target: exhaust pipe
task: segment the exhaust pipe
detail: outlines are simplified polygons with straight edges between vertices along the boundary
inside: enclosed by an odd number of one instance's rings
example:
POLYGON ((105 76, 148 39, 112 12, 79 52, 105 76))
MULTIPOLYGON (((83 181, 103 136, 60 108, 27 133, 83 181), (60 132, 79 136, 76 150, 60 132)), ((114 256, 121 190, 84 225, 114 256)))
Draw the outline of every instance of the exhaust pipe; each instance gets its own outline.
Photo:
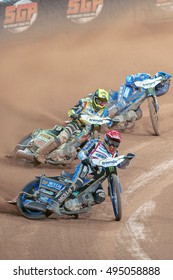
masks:
POLYGON ((24 206, 27 210, 36 211, 44 212, 44 214, 47 210, 47 206, 42 204, 38 202, 32 201, 33 202, 29 202, 25 204, 24 205, 24 206))
POLYGON ((18 150, 16 153, 16 157, 19 158, 27 159, 28 160, 33 162, 34 160, 34 155, 33 154, 29 154, 21 150, 18 150))

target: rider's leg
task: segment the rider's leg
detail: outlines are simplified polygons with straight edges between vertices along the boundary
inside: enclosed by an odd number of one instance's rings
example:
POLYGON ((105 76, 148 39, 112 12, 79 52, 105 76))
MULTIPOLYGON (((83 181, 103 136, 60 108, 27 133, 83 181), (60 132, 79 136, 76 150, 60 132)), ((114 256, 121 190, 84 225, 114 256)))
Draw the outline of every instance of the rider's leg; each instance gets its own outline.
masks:
POLYGON ((73 122, 72 122, 68 124, 67 125, 63 131, 59 134, 57 138, 55 138, 47 143, 47 144, 38 149, 36 153, 37 153, 35 157, 37 161, 38 161, 41 163, 45 163, 45 156, 49 155, 52 151, 58 148, 64 143, 68 141, 68 140, 71 136, 76 130, 77 128, 79 129, 77 125, 73 122))
POLYGON ((107 107, 109 114, 109 116, 111 119, 115 117, 118 111, 118 109, 116 105, 117 104, 114 104, 110 103, 107 107))
POLYGON ((60 214, 60 209, 59 209, 61 204, 68 198, 73 191, 77 190, 83 186, 83 181, 86 176, 87 176, 88 172, 88 167, 80 163, 77 167, 73 176, 72 180, 72 184, 68 187, 67 187, 54 198, 56 199, 52 199, 49 205, 52 211, 58 214, 60 214))
POLYGON ((127 104, 124 98, 121 99, 121 100, 115 103, 111 103, 107 106, 109 113, 110 118, 112 119, 118 115, 123 108, 125 108, 125 107, 127 104))
POLYGON ((130 110, 126 113, 123 115, 124 119, 124 121, 128 121, 131 122, 141 119, 142 115, 142 111, 140 107, 136 110, 130 110))
POLYGON ((124 120, 127 121, 135 121, 137 119, 137 115, 135 111, 133 110, 131 110, 127 112, 124 114, 124 120))
POLYGON ((36 153, 35 157, 37 161, 41 163, 45 163, 45 156, 47 155, 53 150, 57 148, 61 145, 61 143, 58 138, 55 138, 53 139, 41 147, 36 151, 36 153))

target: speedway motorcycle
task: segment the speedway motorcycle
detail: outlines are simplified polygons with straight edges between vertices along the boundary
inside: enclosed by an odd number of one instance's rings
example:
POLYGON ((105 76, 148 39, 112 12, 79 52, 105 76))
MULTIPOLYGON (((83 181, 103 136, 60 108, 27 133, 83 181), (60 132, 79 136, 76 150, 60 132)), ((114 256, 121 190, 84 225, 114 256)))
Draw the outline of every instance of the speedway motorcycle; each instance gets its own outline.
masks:
MULTIPOLYGON (((65 165, 71 163, 76 157, 78 152, 86 143, 90 139, 98 139, 100 136, 100 131, 102 126, 110 123, 111 119, 109 118, 86 114, 81 114, 80 117, 86 124, 85 128, 81 131, 82 130, 77 130, 68 141, 68 142, 63 144, 55 150, 57 155, 55 159, 47 158, 44 164, 57 165, 61 165, 59 164, 65 165)), ((63 131, 64 127, 57 125, 52 129, 37 129, 20 140, 18 144, 14 148, 6 157, 11 158, 20 159, 38 165, 38 162, 35 163, 35 156, 38 149, 56 137, 63 131)))
MULTIPOLYGON (((131 99, 129 104, 124 108, 120 111, 112 118, 113 124, 112 126, 116 129, 121 129, 123 130, 133 128, 135 125, 135 120, 124 121, 120 122, 120 116, 125 116, 121 119, 125 119, 125 118, 126 113, 132 110, 132 111, 136 111, 146 99, 147 101, 152 125, 155 135, 159 136, 160 135, 159 122, 159 106, 157 98, 157 94, 154 88, 162 82, 162 77, 157 77, 159 78, 146 79, 148 80, 140 81, 136 81, 135 84, 138 89, 139 87, 139 92, 135 96, 135 94, 131 96, 131 99)), ((136 120, 140 119, 143 115, 141 113, 136 120)), ((118 92, 117 94, 117 99, 118 97, 118 92)), ((118 98, 117 101, 118 103, 118 98)))
MULTIPOLYGON (((94 194, 100 185, 106 180, 108 181, 108 192, 112 205, 115 218, 116 221, 120 221, 122 217, 122 210, 121 195, 122 191, 119 179, 117 173, 116 167, 121 163, 127 158, 131 159, 136 155, 128 153, 125 157, 124 155, 115 157, 116 158, 108 157, 105 159, 92 159, 92 178, 86 178, 83 186, 78 190, 73 192, 60 206, 60 216, 63 215, 73 216, 77 219, 79 214, 83 214, 88 212, 96 204, 94 201, 94 194), (71 209, 71 204, 73 206, 71 209)), ((48 217, 53 213, 49 205, 50 200, 58 195, 66 186, 70 186, 72 183, 71 179, 73 174, 64 171, 64 176, 62 171, 62 174, 58 176, 54 177, 48 177, 44 175, 40 176, 37 176, 35 180, 33 180, 26 185, 19 194, 17 201, 17 207, 20 213, 26 218, 35 220, 44 219, 48 217)))

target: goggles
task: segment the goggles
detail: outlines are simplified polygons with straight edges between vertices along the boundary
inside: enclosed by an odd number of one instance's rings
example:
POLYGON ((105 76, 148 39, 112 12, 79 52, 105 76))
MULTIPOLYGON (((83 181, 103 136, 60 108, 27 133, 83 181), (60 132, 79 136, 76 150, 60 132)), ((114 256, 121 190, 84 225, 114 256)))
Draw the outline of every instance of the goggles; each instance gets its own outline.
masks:
POLYGON ((115 141, 108 139, 110 140, 106 141, 106 143, 108 146, 112 146, 116 148, 119 147, 120 142, 119 141, 115 141))
POLYGON ((103 106, 105 106, 107 102, 107 101, 108 100, 104 99, 95 98, 96 105, 97 104, 103 106))

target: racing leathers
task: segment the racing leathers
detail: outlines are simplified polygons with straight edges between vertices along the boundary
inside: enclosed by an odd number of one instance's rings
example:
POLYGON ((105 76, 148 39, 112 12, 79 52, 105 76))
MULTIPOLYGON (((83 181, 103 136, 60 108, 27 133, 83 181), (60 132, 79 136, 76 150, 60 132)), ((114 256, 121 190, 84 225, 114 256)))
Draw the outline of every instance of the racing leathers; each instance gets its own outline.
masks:
MULTIPOLYGON (((36 158, 40 163, 44 163, 45 161, 45 156, 50 159, 55 160, 57 157, 57 153, 55 149, 56 149, 62 145, 62 144, 67 142, 70 137, 78 130, 79 131, 83 131, 83 129, 87 127, 87 123, 86 123, 80 118, 80 114, 84 113, 87 114, 105 117, 108 116, 108 110, 104 108, 99 110, 95 110, 93 107, 92 102, 92 98, 88 97, 85 98, 81 99, 80 99, 78 103, 68 111, 68 115, 71 120, 69 122, 65 127, 61 133, 53 140, 52 139, 52 143, 48 143, 48 147, 44 146, 37 150, 37 154, 36 158)), ((75 143, 76 147, 80 146, 81 142, 77 140, 75 143)))
POLYGON ((117 117, 114 120, 120 121, 119 122, 139 120, 142 116, 142 111, 140 107, 141 106, 135 107, 135 100, 140 100, 141 98, 141 102, 145 97, 145 90, 135 85, 135 82, 139 81, 143 81, 149 79, 160 77, 162 77, 162 82, 155 87, 155 93, 158 97, 163 95, 167 93, 169 89, 170 85, 170 81, 171 75, 164 72, 157 72, 153 77, 148 74, 144 73, 139 73, 135 75, 130 75, 133 76, 133 82, 128 84, 126 83, 120 86, 118 93, 113 91, 110 94, 112 97, 111 103, 108 106, 109 114, 111 118, 117 117), (121 113, 122 110, 127 107, 131 107, 132 108, 125 113, 126 114, 121 113))
MULTIPOLYGON (((93 172, 101 173, 104 167, 97 167, 97 172, 91 160, 95 158, 98 159, 106 159, 108 156, 113 158, 119 155, 117 150, 113 155, 109 153, 104 144, 104 143, 99 140, 90 140, 78 154, 78 158, 80 159, 81 163, 78 164, 75 170, 74 174, 66 172, 62 172, 62 175, 70 177, 72 183, 70 187, 66 187, 59 197, 57 197, 54 206, 52 202, 52 210, 58 214, 60 205, 72 192, 77 190, 81 188, 85 182, 91 180, 93 176, 93 172)), ((98 183, 96 190, 89 199, 88 203, 95 204, 100 204, 105 200, 106 194, 103 189, 101 183, 98 183)), ((77 197, 76 199, 72 199, 68 201, 65 205, 66 209, 72 211, 78 210, 81 205, 77 197)), ((118 168, 126 169, 130 163, 131 159, 127 157, 123 162, 118 165, 118 168)), ((116 174, 116 167, 112 167, 115 171, 116 174)))

